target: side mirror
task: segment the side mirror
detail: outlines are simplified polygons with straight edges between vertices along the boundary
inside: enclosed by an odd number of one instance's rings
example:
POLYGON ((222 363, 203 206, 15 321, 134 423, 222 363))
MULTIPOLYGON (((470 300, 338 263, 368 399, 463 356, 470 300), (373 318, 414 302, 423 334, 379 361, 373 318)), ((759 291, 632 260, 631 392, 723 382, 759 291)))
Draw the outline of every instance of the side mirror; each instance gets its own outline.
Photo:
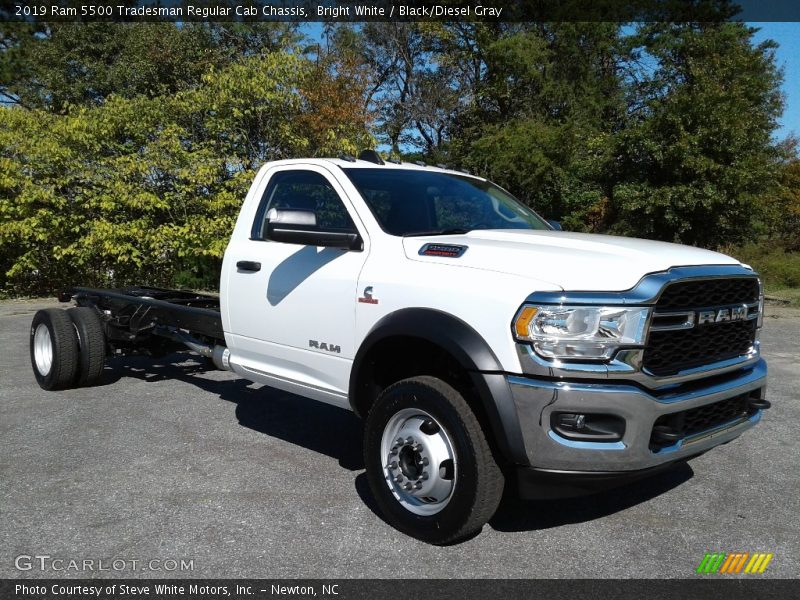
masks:
POLYGON ((333 247, 359 251, 363 250, 363 241, 357 232, 352 232, 337 230, 322 230, 318 228, 316 216, 313 211, 293 209, 273 209, 269 210, 267 217, 266 238, 278 242, 325 247, 333 247))
POLYGON ((559 221, 553 220, 547 220, 547 222, 551 227, 554 230, 561 231, 562 227, 559 221))

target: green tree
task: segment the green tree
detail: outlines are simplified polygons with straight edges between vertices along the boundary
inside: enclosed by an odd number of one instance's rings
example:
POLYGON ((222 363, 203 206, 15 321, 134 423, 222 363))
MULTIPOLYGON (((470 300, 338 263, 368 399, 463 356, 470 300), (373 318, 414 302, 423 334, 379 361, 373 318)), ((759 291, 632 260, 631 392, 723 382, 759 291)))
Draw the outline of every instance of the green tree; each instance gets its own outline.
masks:
POLYGON ((256 168, 269 159, 351 153, 373 145, 370 131, 396 152, 414 150, 427 160, 463 166, 494 179, 531 206, 577 230, 612 231, 714 247, 769 233, 788 248, 797 247, 795 165, 787 148, 772 139, 782 105, 772 43, 753 43, 753 30, 740 23, 649 23, 631 30, 616 23, 426 23, 333 26, 328 44, 298 48, 299 32, 291 25, 207 24, 0 24, 0 220, 0 285, 21 290, 52 289, 76 280, 102 285, 135 282, 210 284, 242 197, 256 168))
POLYGON ((63 113, 70 105, 91 106, 100 104, 111 94, 130 98, 141 94, 153 97, 190 88, 200 83, 203 75, 213 69, 223 68, 243 58, 288 48, 299 39, 294 25, 269 23, 248 25, 236 23, 141 23, 112 24, 96 22, 92 23, 57 23, 34 25, 19 23, 0 23, 0 91, 7 101, 29 108, 40 108, 63 113))
POLYGON ((336 69, 322 66, 296 52, 275 52, 245 59, 222 70, 206 73, 196 87, 163 96, 107 97, 99 107, 70 107, 65 115, 16 107, 0 109, 0 254, 6 264, 5 285, 15 292, 52 290, 77 282, 98 285, 119 285, 136 281, 170 286, 181 273, 189 272, 193 281, 214 285, 214 274, 253 174, 265 161, 296 156, 334 155, 370 145, 365 115, 356 111, 337 113, 327 128, 313 119, 321 89, 339 89, 354 85, 350 77, 344 86, 336 69))
POLYGON ((424 148, 427 153, 433 154, 444 138, 444 130, 451 116, 449 108, 458 103, 449 86, 452 81, 443 71, 434 69, 431 63, 432 58, 420 23, 408 22, 376 22, 353 25, 340 25, 333 29, 328 52, 339 56, 348 56, 362 64, 368 74, 369 84, 364 102, 375 116, 375 129, 379 140, 387 144, 393 153, 399 154, 402 147, 424 148))
POLYGON ((611 136, 624 122, 624 97, 618 71, 623 56, 619 25, 611 23, 508 24, 503 31, 475 27, 472 43, 458 42, 457 57, 473 45, 480 46, 481 65, 472 64, 467 80, 474 89, 469 103, 460 111, 451 142, 453 160, 498 181, 523 200, 549 217, 562 219, 568 227, 575 229, 601 229, 610 186, 606 167, 612 153, 611 136))
POLYGON ((791 152, 791 158, 781 165, 780 174, 777 187, 773 196, 769 197, 767 208, 769 216, 770 230, 771 237, 780 242, 785 250, 799 252, 800 248, 800 159, 793 153, 795 144, 791 143, 786 151, 791 152))
POLYGON ((774 42, 752 43, 753 29, 741 23, 728 22, 713 24, 673 24, 655 23, 642 26, 632 41, 644 58, 655 62, 655 66, 645 68, 631 84, 630 112, 628 125, 616 137, 616 159, 612 200, 617 232, 710 247, 726 242, 738 243, 753 236, 763 218, 763 197, 770 192, 776 179, 780 151, 772 139, 783 104, 779 88, 782 76, 774 61, 774 42))

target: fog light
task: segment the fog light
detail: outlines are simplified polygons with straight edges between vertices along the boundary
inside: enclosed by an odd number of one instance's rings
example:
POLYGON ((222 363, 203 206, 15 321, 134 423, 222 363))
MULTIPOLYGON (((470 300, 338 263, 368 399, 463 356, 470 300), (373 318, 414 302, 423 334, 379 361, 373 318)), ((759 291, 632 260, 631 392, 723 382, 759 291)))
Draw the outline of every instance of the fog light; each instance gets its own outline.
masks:
POLYGON ((592 414, 556 412, 551 414, 551 428, 559 435, 567 439, 573 440, 603 442, 615 442, 622 439, 625 429, 625 421, 620 417, 608 414, 592 414))
POLYGON ((561 413, 559 416, 559 425, 567 430, 574 431, 579 431, 585 428, 585 415, 581 414, 561 413))

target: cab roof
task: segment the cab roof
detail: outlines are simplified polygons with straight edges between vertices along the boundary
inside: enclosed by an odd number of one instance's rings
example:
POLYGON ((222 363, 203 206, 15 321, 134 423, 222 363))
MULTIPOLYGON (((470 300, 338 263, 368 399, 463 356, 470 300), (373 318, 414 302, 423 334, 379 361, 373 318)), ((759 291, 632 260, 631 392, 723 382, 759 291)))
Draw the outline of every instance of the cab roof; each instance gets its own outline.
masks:
POLYGON ((484 181, 486 179, 468 172, 445 168, 439 166, 425 165, 409 162, 402 162, 398 163, 385 161, 383 165, 367 160, 355 158, 296 158, 271 161, 266 164, 273 165, 312 164, 320 166, 333 165, 343 169, 363 168, 393 170, 413 170, 427 172, 435 172, 462 176, 467 176, 484 181))

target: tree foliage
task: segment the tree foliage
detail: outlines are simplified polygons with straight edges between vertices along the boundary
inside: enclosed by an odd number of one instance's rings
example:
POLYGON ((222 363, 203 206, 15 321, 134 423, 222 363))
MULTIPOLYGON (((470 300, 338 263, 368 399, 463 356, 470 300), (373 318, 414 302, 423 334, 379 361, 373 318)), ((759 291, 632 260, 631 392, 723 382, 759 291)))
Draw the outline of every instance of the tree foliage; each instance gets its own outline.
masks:
POLYGON ((213 286, 228 235, 254 171, 265 161, 300 156, 329 156, 373 146, 375 139, 392 153, 466 168, 495 180, 547 217, 561 220, 568 229, 620 233, 714 247, 768 236, 789 250, 800 249, 800 175, 795 146, 773 138, 783 105, 773 43, 754 44, 753 29, 742 23, 646 23, 633 27, 615 23, 531 23, 396 22, 329 26, 321 43, 303 38, 296 26, 279 24, 0 24, 0 274, 0 286, 14 292, 51 290, 76 282, 107 286, 144 281, 165 285, 213 286))
POLYGON ((241 203, 256 169, 267 160, 351 152, 370 143, 364 111, 354 110, 349 98, 363 93, 346 70, 337 71, 290 51, 278 51, 240 60, 221 70, 208 70, 197 86, 171 94, 127 98, 111 94, 98 106, 76 106, 61 115, 42 109, 7 108, 0 112, 0 254, 4 258, 7 280, 16 290, 51 289, 76 281, 97 285, 116 285, 134 281, 170 285, 180 272, 190 272, 190 282, 213 285, 215 271, 241 203), (318 121, 321 97, 335 101, 328 108, 329 127, 318 121))
POLYGON ((292 26, 269 23, 246 26, 235 23, 185 23, 180 28, 171 23, 133 23, 114 26, 103 22, 35 24, 0 23, 0 90, 7 100, 28 108, 40 108, 60 113, 75 105, 99 105, 111 94, 130 98, 141 94, 153 97, 194 87, 211 68, 222 68, 241 58, 284 48, 298 40, 292 26))
POLYGON ((481 55, 485 61, 480 79, 472 83, 474 102, 465 107, 451 144, 454 160, 487 175, 548 216, 561 219, 572 229, 588 229, 602 212, 608 195, 605 179, 606 167, 611 158, 613 135, 618 129, 624 113, 621 85, 616 73, 620 55, 619 27, 615 24, 564 23, 552 25, 513 26, 501 36, 486 34, 477 36, 486 39, 481 55))
POLYGON ((738 243, 752 235, 763 216, 761 199, 775 186, 780 162, 779 148, 771 140, 783 104, 779 90, 780 76, 773 57, 774 43, 751 44, 753 30, 740 23, 714 24, 652 24, 641 28, 636 40, 657 62, 656 68, 642 78, 635 112, 618 138, 617 181, 612 192, 618 230, 644 236, 711 247, 721 240, 738 243))
POLYGON ((767 214, 767 221, 771 226, 770 237, 781 245, 786 250, 796 252, 800 251, 800 158, 794 156, 781 166, 777 188, 767 199, 764 209, 767 214))

